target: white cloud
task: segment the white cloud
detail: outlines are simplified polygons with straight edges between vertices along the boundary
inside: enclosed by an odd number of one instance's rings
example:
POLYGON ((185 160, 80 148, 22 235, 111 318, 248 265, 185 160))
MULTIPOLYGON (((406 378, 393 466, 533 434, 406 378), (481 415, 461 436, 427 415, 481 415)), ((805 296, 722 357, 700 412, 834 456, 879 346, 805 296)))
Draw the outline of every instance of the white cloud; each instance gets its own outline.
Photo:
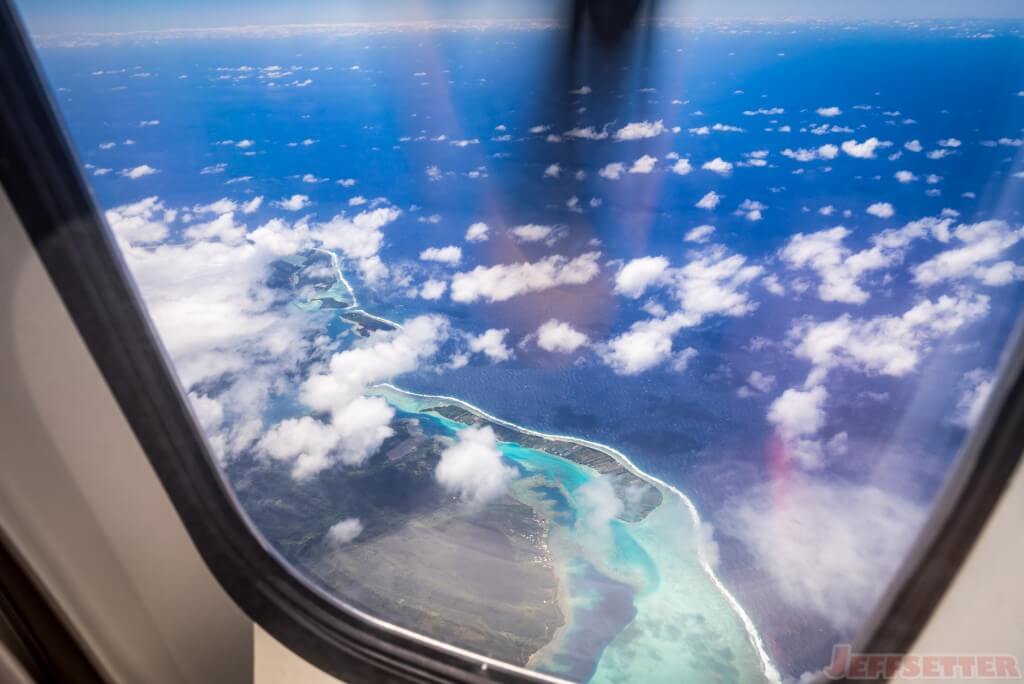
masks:
POLYGON ((625 264, 616 275, 614 292, 635 299, 641 296, 649 286, 659 281, 669 268, 669 260, 662 256, 651 256, 634 259, 625 264))
POLYGON ((808 129, 811 134, 820 136, 832 133, 854 133, 853 129, 849 127, 825 124, 821 124, 808 129))
POLYGON ((441 280, 429 279, 424 283, 419 292, 419 296, 426 300, 437 300, 441 298, 447 289, 447 282, 441 280))
POLYGON ((786 293, 786 289, 775 274, 770 274, 761 279, 761 283, 763 287, 776 296, 784 296, 786 293))
POLYGON ((295 194, 289 197, 284 198, 274 203, 276 206, 289 211, 299 211, 307 207, 311 204, 310 199, 308 196, 300 194, 295 194))
MULTIPOLYGON (((298 418, 288 419, 277 424, 264 435, 260 443, 262 450, 271 458, 294 463, 292 474, 296 479, 304 479, 326 468, 331 464, 329 456, 335 449, 338 443, 338 436, 329 424, 321 422, 309 416, 298 418)), ((383 428, 388 431, 381 437, 381 441, 390 435, 389 428, 383 428)), ((372 408, 380 408, 379 404, 372 404, 372 408)), ((385 413, 385 419, 389 421, 391 416, 385 413)))
POLYGON ((440 485, 450 492, 458 496, 462 502, 472 509, 477 509, 501 497, 506 493, 509 483, 516 475, 516 470, 504 464, 493 429, 489 426, 464 428, 457 433, 455 443, 443 451, 435 472, 435 476, 440 485))
POLYGON ((629 296, 646 291, 652 284, 667 287, 679 305, 679 310, 666 316, 636 322, 625 332, 610 340, 598 350, 602 360, 618 374, 636 374, 656 366, 672 357, 672 338, 681 329, 698 325, 709 315, 742 316, 756 308, 746 292, 747 286, 764 271, 760 266, 747 265, 745 258, 739 255, 728 256, 722 248, 706 250, 681 267, 661 270, 659 264, 650 264, 638 271, 635 281, 628 283, 623 293, 629 296))
POLYGON ((786 112, 782 107, 774 107, 772 108, 760 108, 756 110, 747 110, 742 113, 746 116, 755 116, 760 115, 771 116, 780 115, 786 112))
POLYGON ((625 171, 625 165, 620 162, 614 162, 606 165, 598 171, 598 175, 609 180, 618 180, 625 171))
POLYGON ((509 329, 488 329, 483 333, 469 339, 468 346, 473 353, 482 353, 494 362, 500 362, 508 360, 513 357, 512 351, 505 343, 505 339, 509 332, 509 329))
POLYGON ((158 173, 159 173, 159 170, 148 165, 144 164, 135 167, 122 169, 118 173, 118 175, 134 180, 158 173))
POLYGON ((866 213, 884 219, 891 218, 895 213, 892 203, 878 202, 872 204, 866 209, 866 213))
POLYGON ((561 167, 558 163, 554 163, 547 166, 544 172, 544 177, 556 178, 560 175, 561 171, 561 167))
POLYGON ((746 161, 739 162, 737 166, 756 167, 764 167, 768 165, 767 158, 769 155, 769 150, 756 150, 744 154, 747 158, 746 161))
POLYGON ((525 224, 511 228, 509 232, 519 241, 524 242, 536 242, 544 240, 550 237, 554 231, 554 228, 550 226, 533 224, 525 224))
POLYGON ((729 175, 733 169, 733 164, 724 160, 720 157, 716 157, 716 158, 703 164, 702 168, 723 176, 729 175))
POLYGON ((223 214, 236 211, 239 208, 235 202, 227 198, 222 198, 205 205, 193 205, 191 210, 193 214, 223 214))
POLYGON ((466 241, 471 242, 482 242, 488 240, 489 226, 485 223, 481 222, 477 222, 470 225, 466 232, 465 237, 466 241))
POLYGON ((948 242, 951 237, 950 228, 953 217, 944 215, 940 218, 928 217, 910 222, 899 229, 887 229, 871 237, 871 241, 880 247, 887 249, 899 249, 907 246, 914 240, 929 235, 940 242, 948 242))
POLYGON ((634 161, 628 172, 634 174, 648 174, 652 172, 656 165, 657 161, 655 157, 648 155, 644 155, 634 161))
POLYGON ((763 273, 762 266, 747 265, 745 256, 737 255, 727 255, 724 249, 714 248, 705 251, 687 263, 674 274, 673 293, 686 316, 700 319, 713 314, 736 316, 745 315, 754 309, 755 305, 746 294, 745 287, 763 273))
POLYGON ((573 491, 579 513, 576 523, 577 534, 588 539, 590 545, 610 546, 612 533, 611 522, 624 511, 624 504, 616 494, 610 478, 604 475, 598 475, 573 491))
POLYGON ((436 165, 430 165, 425 168, 425 173, 429 180, 433 182, 440 181, 443 177, 443 173, 440 168, 436 165))
POLYGON ((875 151, 881 147, 887 147, 890 143, 884 142, 874 137, 872 137, 859 144, 856 140, 849 140, 842 143, 841 148, 848 155, 855 158, 866 159, 870 159, 875 158, 875 151))
POLYGON ((343 178, 345 179, 340 179, 335 182, 342 187, 352 187, 357 183, 356 179, 350 178, 343 178))
POLYGON ((959 225, 951 234, 962 245, 942 252, 913 268, 914 283, 924 286, 931 286, 943 281, 973 278, 991 286, 1003 285, 1024 278, 1024 268, 1011 261, 993 262, 1002 256, 1004 252, 1024 238, 1024 228, 1013 230, 1005 221, 990 220, 972 224, 959 225))
POLYGON ((687 369, 691 361, 699 355, 698 351, 692 347, 687 347, 672 355, 670 365, 671 369, 676 372, 681 373, 687 369))
POLYGON ((956 148, 961 146, 962 142, 960 140, 951 137, 951 138, 939 140, 938 144, 942 147, 951 148, 956 148))
POLYGON ((592 90, 588 85, 584 85, 576 89, 568 91, 570 94, 579 95, 586 95, 591 94, 592 90))
POLYGON ((684 241, 697 243, 700 244, 708 242, 711 236, 715 232, 715 227, 710 225, 705 224, 694 228, 687 232, 684 237, 684 241))
POLYGON ((666 361, 671 356, 673 335, 684 326, 678 316, 670 318, 649 320, 636 323, 627 331, 609 341, 600 352, 602 358, 616 373, 624 375, 633 375, 650 369, 666 361))
POLYGON ((222 425, 224 420, 224 408, 222 403, 218 400, 192 392, 188 392, 188 398, 191 406, 204 432, 209 435, 215 435, 218 430, 222 425))
POLYGON ((308 478, 336 464, 357 465, 366 461, 394 431, 389 427, 395 411, 382 398, 362 396, 368 386, 416 369, 420 363, 434 354, 448 335, 448 322, 441 316, 420 316, 407 321, 399 330, 375 332, 361 345, 333 355, 325 372, 312 375, 300 386, 299 399, 312 410, 329 414, 329 422, 323 422, 310 416, 283 420, 270 429, 259 442, 263 450, 269 457, 291 464, 293 477, 300 479, 308 478))
POLYGON ((313 233, 326 249, 339 249, 348 257, 354 259, 365 259, 377 255, 383 242, 382 228, 396 219, 402 213, 399 209, 392 207, 379 207, 372 210, 361 212, 352 217, 340 212, 328 222, 317 225, 313 233))
POLYGON ((763 211, 768 208, 765 204, 748 198, 742 202, 735 213, 744 217, 749 221, 754 222, 762 220, 763 216, 763 211))
MULTIPOLYGON (((295 254, 310 245, 309 231, 305 225, 290 225, 277 218, 246 234, 245 227, 235 223, 236 211, 219 214, 213 221, 191 225, 181 241, 154 245, 175 213, 155 199, 114 208, 108 214, 126 259, 186 390, 194 394, 198 384, 216 379, 216 397, 204 397, 221 405, 216 435, 210 432, 211 424, 205 424, 212 448, 219 459, 231 458, 258 437, 272 384, 289 373, 297 373, 311 357, 308 317, 286 306, 290 295, 266 284, 272 274, 271 264, 282 256, 295 254)), ((233 207, 217 202, 220 209, 233 207)))
POLYGON ((255 145, 255 141, 248 139, 244 139, 235 143, 236 147, 244 149, 249 148, 255 145))
POLYGON ((672 172, 678 175, 688 175, 692 170, 692 166, 689 160, 690 159, 682 158, 675 161, 674 165, 670 168, 672 172))
POLYGON ((254 213, 262 206, 263 200, 263 196, 257 196, 241 204, 240 207, 242 213, 248 215, 254 213))
POLYGON ((799 148, 795 150, 787 148, 780 153, 784 156, 799 162, 808 162, 820 159, 830 160, 835 158, 838 154, 839 148, 831 144, 827 144, 816 148, 799 148))
POLYGON ((928 159, 933 160, 939 160, 944 158, 952 154, 951 150, 947 148, 942 148, 930 151, 926 155, 928 159))
POLYGON ((842 110, 836 106, 829 107, 822 107, 817 109, 816 113, 820 116, 829 118, 839 116, 842 114, 842 110))
POLYGON ((489 267, 479 266, 468 272, 456 273, 452 280, 451 295, 455 302, 469 303, 483 299, 490 302, 503 301, 527 293, 540 291, 563 285, 575 285, 589 283, 600 271, 597 260, 600 256, 600 252, 590 252, 571 259, 558 255, 553 255, 536 262, 525 262, 493 265, 489 267))
POLYGON ((374 286, 382 282, 389 274, 389 270, 386 264, 381 260, 379 256, 375 255, 357 261, 356 265, 360 276, 366 285, 374 286))
POLYGON ((550 352, 570 353, 587 344, 589 340, 587 336, 574 328, 568 323, 552 318, 540 326, 537 331, 537 343, 540 348, 550 352))
POLYGON ((764 394, 770 391, 774 388, 776 381, 775 376, 755 370, 750 373, 747 379, 745 388, 749 388, 756 392, 764 394))
POLYGON ((697 202, 695 206, 702 209, 711 210, 715 209, 718 205, 722 197, 722 196, 714 191, 711 191, 706 194, 697 202))
POLYGON ((817 292, 823 301, 834 301, 855 304, 864 303, 869 297, 868 292, 861 287, 859 281, 866 273, 889 266, 898 258, 897 254, 878 245, 855 253, 842 244, 851 232, 841 225, 830 229, 808 234, 799 233, 791 237, 780 253, 781 258, 792 268, 812 268, 822 280, 817 292))
POLYGON ((918 153, 922 151, 923 147, 919 140, 914 140, 906 142, 903 147, 908 151, 918 153))
POLYGON ((419 256, 420 260, 429 261, 453 265, 457 265, 462 260, 462 251, 460 247, 456 246, 447 246, 442 248, 434 247, 428 248, 422 251, 419 256))
POLYGON ((815 613, 841 633, 851 635, 860 628, 904 557, 924 519, 925 507, 871 485, 828 482, 802 475, 795 475, 786 481, 784 496, 780 496, 774 485, 760 485, 727 502, 722 530, 740 539, 754 556, 756 564, 767 572, 777 593, 794 608, 815 613), (829 539, 829 554, 819 553, 822 539, 829 539))
POLYGON ((954 419, 957 424, 969 429, 975 426, 983 411, 994 386, 994 378, 992 374, 982 369, 975 369, 963 375, 960 385, 962 393, 957 403, 957 413, 954 419))
POLYGON ((816 152, 821 159, 829 160, 834 159, 838 156, 839 150, 835 145, 830 144, 826 144, 819 147, 816 152))
POLYGON ((237 244, 242 242, 245 237, 246 227, 235 222, 233 210, 219 215, 211 221, 202 223, 196 223, 190 226, 185 232, 185 237, 191 240, 204 240, 209 241, 218 240, 228 244, 237 244))
POLYGON ((327 539, 332 543, 338 545, 343 545, 349 543, 361 534, 363 530, 363 526, 361 522, 358 518, 346 518, 336 523, 330 527, 327 533, 327 539))
POLYGON ((819 384, 806 389, 792 388, 786 390, 771 403, 767 416, 769 422, 773 424, 787 446, 788 454, 807 469, 817 469, 822 467, 822 449, 819 443, 812 438, 824 428, 826 417, 824 405, 828 397, 826 389, 819 384))
POLYGON ((608 138, 609 134, 607 130, 603 129, 599 131, 592 126, 583 128, 577 127, 566 131, 563 135, 567 137, 590 140, 602 140, 608 138))
POLYGON ((653 122, 648 121, 634 122, 630 123, 616 131, 614 138, 618 142, 625 141, 652 138, 662 134, 667 130, 664 125, 663 120, 658 120, 653 122))
POLYGON ((360 195, 357 195, 350 198, 347 203, 349 207, 353 207, 360 206, 367 204, 368 200, 364 196, 360 195))
POLYGON ((134 203, 119 206, 105 212, 105 218, 118 239, 131 243, 155 243, 163 240, 169 233, 168 224, 174 221, 177 212, 169 210, 158 197, 152 196, 134 203))
POLYGON ((901 315, 882 315, 865 319, 856 319, 846 314, 830 321, 820 322, 809 319, 800 320, 791 329, 788 336, 793 345, 794 354, 813 363, 815 377, 822 378, 830 369, 842 367, 871 375, 878 374, 900 377, 914 371, 936 340, 953 333, 987 314, 989 310, 989 297, 965 294, 961 296, 944 295, 935 300, 922 300, 901 315))
POLYGON ((895 179, 902 184, 907 184, 919 180, 917 176, 910 171, 906 170, 898 170, 894 175, 895 179))

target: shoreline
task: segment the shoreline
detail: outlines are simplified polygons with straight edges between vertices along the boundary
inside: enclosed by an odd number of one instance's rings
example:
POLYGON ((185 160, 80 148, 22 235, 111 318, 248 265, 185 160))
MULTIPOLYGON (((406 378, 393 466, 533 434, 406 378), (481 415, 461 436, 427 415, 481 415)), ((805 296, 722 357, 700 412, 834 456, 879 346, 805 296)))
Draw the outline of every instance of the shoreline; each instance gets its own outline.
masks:
POLYGON ((319 247, 314 247, 313 251, 319 252, 329 256, 338 279, 345 287, 352 301, 350 305, 341 310, 343 313, 356 311, 370 318, 394 327, 396 329, 400 329, 404 326, 394 321, 370 313, 360 306, 357 296, 354 289, 344 275, 344 271, 341 266, 341 259, 335 251, 319 247))
POLYGON ((353 303, 345 310, 355 309, 359 307, 358 299, 353 288, 346 278, 340 263, 340 257, 334 251, 319 247, 314 247, 313 251, 319 252, 328 255, 330 258, 336 274, 339 280, 345 287, 353 303))
MULTIPOLYGON (((438 400, 454 404, 485 419, 525 434, 553 441, 579 444, 605 453, 639 478, 646 480, 659 488, 673 493, 683 502, 689 512, 696 531, 703 522, 695 505, 681 490, 659 478, 643 471, 623 453, 613 447, 583 438, 542 432, 525 427, 497 417, 463 400, 451 396, 423 394, 402 389, 391 383, 379 383, 369 388, 386 388, 401 394, 422 399, 438 400)), ((702 544, 697 543, 698 561, 704 572, 725 599, 743 626, 749 641, 758 655, 765 678, 774 684, 780 684, 781 676, 773 664, 754 623, 738 601, 715 573, 708 560, 702 544)))

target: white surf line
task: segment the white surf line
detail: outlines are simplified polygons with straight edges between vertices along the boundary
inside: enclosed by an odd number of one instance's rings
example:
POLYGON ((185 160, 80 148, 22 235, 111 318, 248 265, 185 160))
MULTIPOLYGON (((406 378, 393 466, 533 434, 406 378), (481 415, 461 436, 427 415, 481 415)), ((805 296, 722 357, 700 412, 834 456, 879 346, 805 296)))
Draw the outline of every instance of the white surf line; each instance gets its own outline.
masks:
POLYGON ((402 325, 389 319, 369 313, 364 309, 358 309, 350 308, 345 310, 347 312, 352 312, 357 311, 367 317, 393 326, 397 329, 403 329, 402 325))
POLYGON ((357 310, 364 315, 370 318, 390 325, 397 329, 401 329, 404 327, 395 321, 369 313, 364 309, 359 308, 359 304, 354 289, 346 278, 340 264, 340 259, 336 253, 330 250, 318 247, 313 249, 330 256, 339 281, 344 285, 353 303, 342 312, 351 312, 357 310))
MULTIPOLYGON (((594 448, 610 456, 636 475, 655 483, 677 495, 687 507, 691 515, 695 531, 699 531, 701 521, 698 510, 691 500, 677 488, 661 479, 647 473, 634 464, 625 454, 612 447, 582 438, 541 432, 527 428, 494 416, 481 409, 458 398, 442 395, 427 395, 404 390, 390 383, 380 383, 372 387, 385 387, 400 393, 419 398, 441 400, 459 405, 468 411, 486 419, 530 435, 552 440, 579 444, 594 448)), ((774 665, 752 620, 738 601, 719 579, 708 561, 702 544, 698 542, 696 546, 701 567, 729 604, 743 625, 749 640, 758 654, 765 677, 774 684, 781 684, 781 677, 774 665)))
POLYGON ((333 251, 318 247, 313 250, 326 254, 330 256, 339 281, 343 284, 352 300, 352 303, 349 309, 357 308, 359 304, 354 290, 351 285, 345 277, 340 264, 340 260, 337 254, 333 251))

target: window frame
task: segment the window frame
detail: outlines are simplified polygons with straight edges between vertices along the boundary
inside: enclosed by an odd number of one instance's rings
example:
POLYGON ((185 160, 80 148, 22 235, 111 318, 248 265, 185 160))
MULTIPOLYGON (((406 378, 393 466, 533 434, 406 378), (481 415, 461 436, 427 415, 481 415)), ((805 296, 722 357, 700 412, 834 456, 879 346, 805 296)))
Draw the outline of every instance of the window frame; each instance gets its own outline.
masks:
MULTIPOLYGON (((190 537, 216 579, 243 611, 277 640, 324 671, 347 681, 444 682, 533 682, 562 680, 480 656, 373 618, 316 587, 285 562, 249 522, 211 454, 109 230, 97 208, 52 99, 30 41, 10 0, 0 1, 0 181, 77 328, 169 496, 190 537)), ((1018 326, 986 410, 964 446, 909 554, 853 646, 860 652, 902 653, 910 649, 962 565, 1024 453, 1024 351, 1018 326)))

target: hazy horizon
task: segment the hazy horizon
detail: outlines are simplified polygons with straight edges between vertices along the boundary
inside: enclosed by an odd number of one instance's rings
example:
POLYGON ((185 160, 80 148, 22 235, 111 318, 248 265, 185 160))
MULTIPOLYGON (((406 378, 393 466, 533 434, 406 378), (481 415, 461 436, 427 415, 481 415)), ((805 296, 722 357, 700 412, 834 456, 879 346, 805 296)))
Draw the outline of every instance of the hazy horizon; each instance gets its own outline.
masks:
MULTIPOLYGON (((369 22, 490 20, 557 20, 564 16, 569 6, 568 1, 528 0, 512 3, 495 1, 469 2, 462 0, 398 0, 383 6, 346 1, 313 0, 285 8, 269 0, 256 0, 244 3, 237 0, 182 0, 172 6, 152 0, 132 2, 104 2, 100 0, 42 0, 30 3, 19 2, 18 6, 30 31, 37 34, 115 33, 240 27, 369 22)), ((962 19, 1005 20, 1024 19, 1024 4, 1011 0, 991 0, 968 4, 952 0, 865 0, 854 5, 816 0, 781 0, 770 5, 752 0, 668 0, 660 3, 657 15, 663 18, 728 19, 804 18, 810 20, 893 20, 962 19)))

